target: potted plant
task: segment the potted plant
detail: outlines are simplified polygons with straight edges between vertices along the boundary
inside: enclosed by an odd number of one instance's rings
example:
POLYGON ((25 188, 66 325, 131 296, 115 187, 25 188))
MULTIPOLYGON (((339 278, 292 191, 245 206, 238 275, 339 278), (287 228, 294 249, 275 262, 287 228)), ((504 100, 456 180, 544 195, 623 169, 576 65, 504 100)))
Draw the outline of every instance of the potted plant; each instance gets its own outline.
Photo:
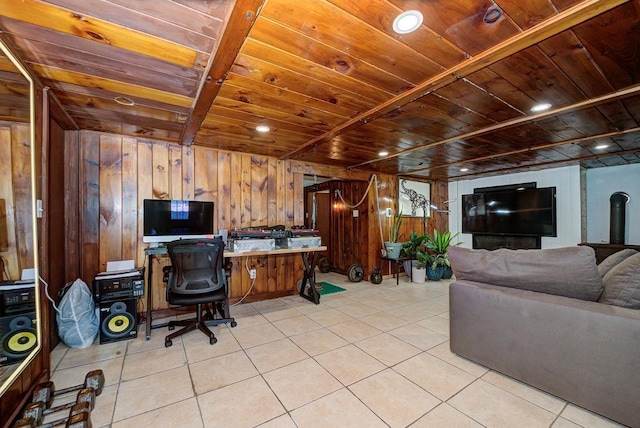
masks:
MULTIPOLYGON (((452 271, 448 254, 448 249, 452 244, 450 243, 459 233, 452 235, 450 231, 446 231, 441 234, 436 230, 433 231, 433 236, 429 235, 426 236, 426 246, 437 258, 438 263, 442 266, 443 273, 442 277, 445 279, 450 279, 454 271, 452 271)), ((452 245, 457 246, 462 242, 458 242, 452 245)))
POLYGON ((412 281, 416 283, 424 283, 426 274, 426 267, 429 262, 430 264, 430 258, 429 254, 423 251, 419 250, 416 253, 416 258, 415 263, 412 267, 412 281))
POLYGON ((426 276, 429 280, 434 281, 438 281, 443 278, 444 268, 442 262, 442 255, 436 254, 428 255, 428 259, 426 267, 426 276))
POLYGON ((405 273, 409 273, 409 271, 415 263, 415 261, 417 258, 417 252, 423 248, 424 243, 426 239, 426 235, 420 235, 416 232, 413 232, 410 236, 408 241, 402 243, 401 256, 407 259, 403 262, 403 266, 405 273))
POLYGON ((403 220, 402 211, 400 210, 393 216, 391 224, 389 230, 389 241, 385 242, 385 248, 387 252, 387 258, 396 259, 400 258, 400 252, 403 244, 398 242, 401 235, 399 230, 403 220))

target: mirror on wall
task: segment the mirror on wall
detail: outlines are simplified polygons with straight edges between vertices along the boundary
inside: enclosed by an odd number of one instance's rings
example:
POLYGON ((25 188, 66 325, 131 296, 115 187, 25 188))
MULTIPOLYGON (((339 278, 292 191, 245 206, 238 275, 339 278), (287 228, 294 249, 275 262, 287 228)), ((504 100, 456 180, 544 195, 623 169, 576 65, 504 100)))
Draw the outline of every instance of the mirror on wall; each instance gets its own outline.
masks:
POLYGON ((39 350, 41 345, 41 330, 39 320, 39 304, 37 260, 35 205, 35 181, 34 82, 24 68, 5 44, 0 33, 0 395, 5 391, 39 350))

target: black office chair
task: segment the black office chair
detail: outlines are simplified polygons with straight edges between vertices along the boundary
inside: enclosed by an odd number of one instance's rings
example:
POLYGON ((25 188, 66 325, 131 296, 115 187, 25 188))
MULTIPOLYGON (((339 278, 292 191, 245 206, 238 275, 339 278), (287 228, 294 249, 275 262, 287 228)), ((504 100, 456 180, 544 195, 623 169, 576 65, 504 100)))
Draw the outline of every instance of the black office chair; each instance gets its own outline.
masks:
POLYGON ((228 322, 234 328, 237 324, 229 312, 227 279, 223 267, 223 258, 224 244, 221 239, 185 239, 171 242, 166 245, 171 262, 168 273, 167 288, 167 303, 174 305, 197 305, 196 317, 191 319, 169 322, 168 327, 171 331, 177 326, 185 327, 165 337, 165 347, 171 346, 173 338, 188 332, 198 329, 207 335, 211 344, 217 343, 217 339, 208 327, 228 322))

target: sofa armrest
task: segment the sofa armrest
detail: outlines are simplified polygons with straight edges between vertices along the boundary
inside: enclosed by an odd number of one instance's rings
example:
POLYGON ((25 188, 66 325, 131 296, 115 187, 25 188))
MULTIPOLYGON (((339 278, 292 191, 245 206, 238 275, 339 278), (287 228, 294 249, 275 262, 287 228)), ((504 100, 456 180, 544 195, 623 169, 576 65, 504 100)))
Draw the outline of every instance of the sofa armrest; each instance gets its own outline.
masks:
POLYGON ((450 284, 450 347, 453 352, 583 407, 627 425, 637 426, 640 414, 637 406, 640 401, 640 351, 640 311, 565 297, 467 281, 459 281, 450 284))

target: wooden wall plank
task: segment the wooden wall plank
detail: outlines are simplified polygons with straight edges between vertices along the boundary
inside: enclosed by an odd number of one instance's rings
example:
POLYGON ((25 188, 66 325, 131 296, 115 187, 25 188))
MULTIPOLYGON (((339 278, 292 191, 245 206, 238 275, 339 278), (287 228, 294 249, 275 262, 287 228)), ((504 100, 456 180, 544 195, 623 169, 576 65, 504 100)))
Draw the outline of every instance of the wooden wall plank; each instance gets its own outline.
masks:
MULTIPOLYGON (((251 219, 252 219, 251 193, 252 189, 251 176, 252 156, 247 154, 233 154, 240 157, 241 172, 240 175, 241 183, 239 204, 241 208, 240 217, 240 223, 241 227, 252 227, 251 219)), ((240 277, 236 279, 237 282, 241 284, 242 296, 249 292, 252 282, 246 270, 255 268, 255 258, 249 258, 248 263, 245 263, 245 268, 242 272, 240 277)), ((259 283, 254 293, 262 291, 259 283)))
POLYGON ((241 161, 241 184, 240 205, 242 208, 240 215, 240 227, 252 227, 252 211, 251 200, 252 186, 251 177, 252 155, 240 154, 241 161))
MULTIPOLYGON (((285 226, 289 227, 295 224, 295 215, 294 211, 295 207, 295 199, 294 195, 295 185, 295 174, 289 161, 284 164, 285 168, 284 206, 285 210, 285 226)), ((281 256, 284 258, 285 268, 285 275, 290 278, 301 279, 296 277, 294 257, 290 256, 281 256)), ((287 283, 278 283, 278 290, 286 289, 287 283)))
POLYGON ((13 186, 15 208, 14 212, 18 261, 18 266, 20 270, 27 268, 33 268, 34 254, 33 244, 32 203, 32 193, 31 180, 32 176, 31 167, 31 147, 29 127, 21 124, 13 124, 11 128, 12 164, 13 186))
POLYGON ((195 198, 194 163, 194 159, 193 148, 190 146, 182 146, 182 195, 184 199, 189 200, 194 200, 195 198))
POLYGON ((81 274, 80 269, 81 250, 80 243, 81 229, 77 218, 80 208, 79 200, 80 188, 78 177, 79 171, 79 158, 80 154, 79 135, 77 131, 64 132, 64 158, 66 161, 64 184, 65 218, 65 263, 67 280, 79 278, 81 274))
MULTIPOLYGON (((152 151, 152 181, 153 193, 152 197, 155 199, 171 199, 171 193, 169 175, 169 145, 165 143, 156 143, 151 145, 152 151)), ((169 263, 168 256, 153 257, 153 271, 159 273, 152 278, 153 286, 153 309, 166 308, 166 285, 162 280, 161 269, 169 263)))
MULTIPOLYGON (((276 204, 277 208, 276 215, 276 224, 281 225, 289 226, 293 225, 287 219, 286 214, 287 174, 286 170, 289 163, 288 161, 282 161, 278 160, 276 164, 277 165, 276 176, 276 204)), ((274 277, 278 278, 286 278, 287 272, 286 258, 282 256, 280 257, 275 257, 274 277)), ((274 287, 277 291, 278 286, 277 282, 274 287)))
POLYGON ((252 227, 256 227, 269 226, 268 205, 268 158, 263 156, 251 156, 251 174, 250 178, 251 182, 249 195, 251 208, 251 223, 252 227))
POLYGON ((0 215, 3 217, 1 233, 5 236, 0 249, 0 256, 3 257, 5 272, 2 272, 2 278, 7 279, 18 279, 20 275, 17 250, 15 217, 14 210, 15 207, 13 189, 12 158, 12 146, 11 129, 9 126, 0 128, 0 197, 3 201, 3 211, 0 215))
POLYGON ((122 184, 122 247, 121 260, 136 260, 138 243, 138 237, 141 233, 138 228, 137 216, 138 212, 138 187, 137 178, 138 158, 137 141, 133 138, 124 137, 122 140, 122 164, 121 168, 122 184))
POLYGON ((82 247, 81 278, 86 281, 91 281, 100 270, 99 245, 99 207, 100 203, 99 172, 99 134, 91 132, 82 131, 80 135, 81 141, 80 149, 81 162, 79 174, 80 190, 80 223, 82 232, 80 241, 82 247))
POLYGON ((169 184, 170 194, 172 199, 183 199, 183 182, 182 159, 182 152, 181 148, 175 145, 168 145, 169 165, 169 184))
POLYGON ((153 167, 152 178, 153 192, 152 199, 171 199, 169 177, 169 168, 168 145, 160 143, 152 144, 152 163, 153 167))
POLYGON ((227 152, 223 152, 219 151, 217 163, 218 167, 218 193, 216 210, 217 214, 217 222, 213 225, 217 229, 227 229, 229 232, 231 228, 230 218, 231 220, 231 201, 230 186, 231 178, 230 174, 231 164, 231 154, 227 152))
MULTIPOLYGON (((293 224, 298 225, 305 225, 304 216, 304 175, 293 173, 293 192, 292 196, 293 200, 293 224)), ((302 272, 304 268, 302 259, 298 254, 287 256, 287 258, 292 259, 292 266, 294 278, 302 278, 302 272)), ((287 284, 283 283, 282 289, 287 290, 287 284)))
POLYGON ((241 201, 242 191, 242 173, 241 156, 237 154, 232 153, 230 157, 230 174, 229 178, 230 200, 230 229, 243 227, 242 223, 241 214, 244 208, 241 201))
POLYGON ((122 138, 103 134, 100 138, 100 154, 99 177, 100 205, 99 209, 100 217, 99 237, 100 271, 105 271, 107 262, 121 260, 122 250, 122 238, 123 234, 122 223, 122 138))
MULTIPOLYGON (((138 187, 137 204, 138 208, 137 213, 137 225, 139 233, 137 237, 138 249, 137 248, 136 267, 145 266, 148 270, 147 261, 143 249, 147 246, 143 242, 142 232, 143 230, 143 203, 144 199, 153 198, 153 186, 152 182, 153 170, 153 161, 152 144, 148 141, 139 141, 137 145, 137 183, 138 187)), ((149 289, 149 284, 145 282, 145 296, 149 289)), ((157 265, 153 267, 155 272, 161 272, 161 269, 156 270, 157 265)), ((157 285, 155 278, 152 278, 152 284, 157 285)), ((158 259, 154 257, 154 262, 158 259)), ((157 278, 159 275, 155 275, 157 278)))
MULTIPOLYGON (((267 219, 267 224, 271 226, 281 224, 278 222, 277 185, 278 161, 274 158, 267 158, 267 169, 266 184, 267 188, 266 195, 267 219)), ((265 266, 267 279, 266 290, 268 292, 275 292, 277 289, 277 258, 273 257, 269 257, 265 266)))

